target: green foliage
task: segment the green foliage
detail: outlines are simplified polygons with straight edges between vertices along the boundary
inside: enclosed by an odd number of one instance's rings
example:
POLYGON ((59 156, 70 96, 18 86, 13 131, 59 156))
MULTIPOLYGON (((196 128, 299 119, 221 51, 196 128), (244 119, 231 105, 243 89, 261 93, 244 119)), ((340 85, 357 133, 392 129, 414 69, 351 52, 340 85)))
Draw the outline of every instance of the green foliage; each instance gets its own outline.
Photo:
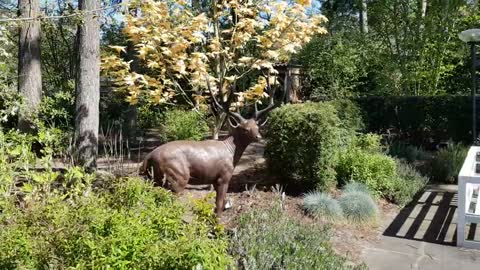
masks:
POLYGON ((311 214, 316 216, 320 216, 328 218, 337 218, 342 217, 343 213, 341 208, 337 201, 327 194, 315 191, 315 192, 306 193, 303 199, 303 207, 305 211, 311 214))
POLYGON ((371 192, 366 184, 357 182, 349 182, 342 189, 344 193, 355 192, 362 192, 368 194, 372 193, 371 192))
POLYGON ((425 186, 428 182, 428 178, 421 175, 413 166, 406 163, 399 161, 401 162, 397 162, 397 177, 392 178, 392 185, 389 191, 384 192, 384 197, 400 206, 406 205, 413 200, 413 199, 425 186))
POLYGON ((41 131, 36 136, 12 132, 6 133, 0 132, 0 240, 0 269, 85 269, 104 268, 127 269, 192 269, 199 266, 205 269, 225 269, 233 262, 227 253, 228 243, 223 229, 213 217, 213 204, 203 201, 195 202, 192 213, 188 212, 186 207, 178 202, 171 193, 139 178, 110 179, 86 173, 82 168, 75 167, 67 169, 63 174, 53 171, 51 166, 53 153, 52 149, 56 142, 54 134, 48 131, 41 131), (39 160, 31 150, 33 140, 38 140, 45 146, 41 153, 45 156, 39 160), (35 166, 41 166, 43 170, 35 170, 35 166), (192 217, 190 222, 185 221, 187 216, 192 217))
POLYGON ((409 145, 403 142, 395 142, 389 146, 388 149, 388 153, 390 156, 406 160, 406 161, 411 163, 415 161, 419 161, 428 160, 430 157, 430 155, 422 149, 418 147, 411 145, 409 145))
POLYGON ((362 2, 368 6, 368 33, 363 33, 358 19, 359 5, 358 1, 321 1, 321 12, 330 20, 326 25, 329 35, 314 38, 300 53, 297 61, 308 68, 311 97, 327 97, 332 98, 360 95, 431 95, 469 93, 468 72, 471 65, 466 47, 458 38, 458 33, 464 29, 479 28, 479 9, 470 1, 438 2, 429 5, 425 13, 418 1, 405 1, 391 0, 362 2))
POLYGON ((457 177, 467 154, 468 148, 461 144, 454 143, 450 143, 446 148, 440 149, 434 157, 431 162, 430 169, 430 173, 432 180, 445 183, 457 183, 457 177))
POLYGON ((16 124, 15 120, 16 120, 15 116, 17 116, 19 110, 22 103, 22 99, 17 90, 12 85, 4 84, 0 81, 0 127, 10 127, 16 124))
POLYGON ((364 125, 361 110, 354 101, 348 100, 343 99, 341 100, 333 100, 326 103, 330 104, 335 107, 338 116, 340 120, 340 126, 349 132, 353 132, 360 131, 364 129, 364 125))
POLYGON ((251 270, 256 269, 348 269, 351 267, 346 266, 344 259, 336 255, 328 244, 328 229, 322 226, 316 225, 303 224, 296 220, 285 215, 277 208, 250 211, 240 216, 238 229, 234 234, 232 238, 232 252, 238 261, 239 268, 251 270))
POLYGON ((373 153, 355 148, 349 148, 348 150, 341 152, 336 170, 338 175, 339 183, 347 183, 351 181, 354 181, 366 184, 370 190, 372 190, 376 195, 380 195, 385 191, 391 189, 391 181, 396 175, 396 165, 395 160, 381 153, 373 153))
MULTIPOLYGON (((73 196, 70 190, 65 194, 48 193, 48 197, 32 202, 27 197, 25 209, 19 209, 12 206, 3 212, 0 218, 0 268, 5 269, 30 268, 83 269, 104 268, 127 269, 191 269, 200 266, 204 269, 224 269, 232 262, 227 253, 227 240, 219 235, 209 237, 210 226, 196 219, 187 224, 181 219, 185 213, 184 209, 171 194, 163 189, 156 188, 140 179, 131 178, 117 180, 109 189, 89 192, 89 184, 77 188, 81 196, 73 196)), ((81 182, 76 178, 75 184, 81 182)))
POLYGON ((350 36, 346 36, 339 34, 332 37, 331 35, 320 36, 315 38, 303 48, 296 60, 303 65, 309 67, 308 72, 310 83, 310 89, 309 94, 311 98, 341 98, 354 95, 358 88, 362 83, 360 78, 366 75, 366 71, 365 66, 362 62, 363 59, 361 49, 363 47, 360 43, 358 38, 350 36))
POLYGON ((164 121, 162 125, 165 138, 166 141, 181 140, 199 140, 203 139, 205 135, 209 130, 208 124, 203 114, 199 112, 195 111, 186 111, 178 109, 166 111, 164 121))
POLYGON ((379 211, 377 205, 369 194, 359 191, 352 191, 350 192, 346 192, 340 197, 339 202, 344 214, 344 216, 352 222, 357 223, 365 223, 374 221, 377 217, 379 211))
POLYGON ((71 130, 74 125, 74 111, 75 107, 74 86, 74 82, 69 80, 69 89, 62 91, 57 91, 48 96, 43 97, 40 107, 40 114, 41 120, 49 126, 60 128, 63 130, 71 130))
POLYGON ((354 138, 350 147, 354 149, 359 149, 367 152, 374 153, 380 153, 383 151, 381 143, 381 136, 376 134, 371 133, 368 133, 364 134, 357 134, 354 138))
POLYGON ((341 147, 341 139, 342 129, 339 123, 340 121, 333 106, 327 103, 307 103, 305 104, 286 105, 271 112, 270 117, 270 123, 266 132, 267 144, 265 150, 265 156, 270 170, 274 173, 297 181, 306 188, 315 186, 320 190, 327 190, 336 185, 334 168, 336 163, 337 150, 341 147))
POLYGON ((144 129, 151 128, 159 128, 159 127, 163 121, 164 117, 164 110, 161 110, 159 106, 154 106, 150 104, 144 104, 146 105, 139 106, 138 109, 138 118, 139 126, 144 129))

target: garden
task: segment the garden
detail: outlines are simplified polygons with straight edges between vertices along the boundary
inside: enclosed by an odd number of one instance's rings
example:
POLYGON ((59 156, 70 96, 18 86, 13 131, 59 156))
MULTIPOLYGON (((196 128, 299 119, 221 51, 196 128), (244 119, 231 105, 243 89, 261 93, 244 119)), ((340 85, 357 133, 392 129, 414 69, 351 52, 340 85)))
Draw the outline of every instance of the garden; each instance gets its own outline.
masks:
POLYGON ((465 45, 455 37, 460 31, 478 25, 479 9, 468 1, 448 5, 424 1, 278 1, 272 0, 172 1, 89 1, 8 1, 0 4, 0 269, 376 269, 364 261, 366 247, 379 240, 392 220, 417 202, 431 185, 454 185, 472 140, 472 112, 468 73, 471 62, 465 45))

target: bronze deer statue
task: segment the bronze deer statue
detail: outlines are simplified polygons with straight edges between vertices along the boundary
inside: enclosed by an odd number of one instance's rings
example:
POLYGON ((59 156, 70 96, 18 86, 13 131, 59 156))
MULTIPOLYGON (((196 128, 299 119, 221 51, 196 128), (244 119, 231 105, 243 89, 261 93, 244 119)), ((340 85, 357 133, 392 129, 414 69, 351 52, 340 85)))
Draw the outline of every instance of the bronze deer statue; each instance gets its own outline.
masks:
POLYGON ((227 106, 221 104, 212 96, 215 107, 224 111, 232 129, 229 136, 225 139, 221 141, 214 140, 196 141, 173 141, 159 146, 146 156, 140 168, 140 174, 152 177, 155 183, 170 189, 176 193, 182 192, 188 184, 196 185, 211 184, 214 186, 216 193, 216 213, 219 217, 225 208, 226 200, 226 195, 234 170, 240 159, 244 151, 250 143, 259 141, 261 137, 259 130, 259 122, 267 112, 277 106, 274 102, 274 92, 270 94, 270 101, 267 107, 259 111, 255 102, 255 113, 253 118, 247 120, 240 115, 240 113, 230 112, 227 106), (232 119, 237 123, 232 123, 232 119), (154 175, 149 175, 151 171, 154 175))

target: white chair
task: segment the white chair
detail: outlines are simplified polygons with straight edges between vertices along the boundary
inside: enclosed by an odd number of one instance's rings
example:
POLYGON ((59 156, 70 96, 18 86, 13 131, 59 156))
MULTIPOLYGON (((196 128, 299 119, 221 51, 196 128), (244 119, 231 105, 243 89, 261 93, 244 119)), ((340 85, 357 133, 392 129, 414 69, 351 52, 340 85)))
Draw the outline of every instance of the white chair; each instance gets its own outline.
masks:
POLYGON ((480 241, 466 240, 466 224, 471 224, 473 223, 480 224, 480 200, 479 196, 480 186, 480 173, 476 173, 476 163, 480 163, 480 161, 476 161, 476 156, 477 152, 480 152, 480 147, 474 146, 469 149, 469 150, 458 177, 458 200, 457 219, 458 217, 457 226, 457 246, 468 248, 480 249, 480 241))

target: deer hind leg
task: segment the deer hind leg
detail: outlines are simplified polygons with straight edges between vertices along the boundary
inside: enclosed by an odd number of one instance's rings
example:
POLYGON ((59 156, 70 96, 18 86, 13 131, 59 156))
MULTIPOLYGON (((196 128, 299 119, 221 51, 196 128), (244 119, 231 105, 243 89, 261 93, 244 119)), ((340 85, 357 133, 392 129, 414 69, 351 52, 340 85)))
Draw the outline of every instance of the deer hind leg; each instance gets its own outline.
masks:
POLYGON ((189 178, 189 173, 185 172, 181 172, 180 170, 176 170, 172 168, 170 168, 166 170, 165 175, 166 180, 169 189, 176 193, 181 193, 185 188, 188 182, 189 178))

